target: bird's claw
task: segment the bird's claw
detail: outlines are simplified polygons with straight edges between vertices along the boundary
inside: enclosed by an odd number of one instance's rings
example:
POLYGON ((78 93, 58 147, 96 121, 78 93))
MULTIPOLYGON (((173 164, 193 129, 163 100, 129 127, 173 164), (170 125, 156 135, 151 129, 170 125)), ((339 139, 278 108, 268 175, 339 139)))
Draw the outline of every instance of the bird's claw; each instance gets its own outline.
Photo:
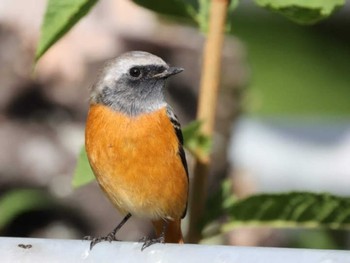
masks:
POLYGON ((102 237, 96 237, 86 236, 85 235, 84 240, 89 240, 91 241, 90 246, 90 250, 97 244, 104 241, 107 241, 111 243, 113 241, 118 241, 120 240, 116 239, 114 233, 111 233, 106 236, 102 237))
POLYGON ((142 246, 141 251, 142 251, 148 247, 152 245, 157 243, 161 243, 163 244, 165 243, 165 239, 162 235, 161 237, 155 238, 150 238, 144 237, 140 239, 140 242, 144 242, 142 246))

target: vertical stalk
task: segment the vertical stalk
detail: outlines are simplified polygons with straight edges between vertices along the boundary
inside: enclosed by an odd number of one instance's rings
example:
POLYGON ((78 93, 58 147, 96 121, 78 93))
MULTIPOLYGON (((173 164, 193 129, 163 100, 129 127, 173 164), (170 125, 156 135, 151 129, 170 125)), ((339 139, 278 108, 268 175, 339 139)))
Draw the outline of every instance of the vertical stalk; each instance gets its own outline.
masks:
MULTIPOLYGON (((200 90, 197 119, 204 121, 201 127, 202 133, 207 136, 212 137, 214 129, 218 91, 220 82, 221 64, 222 49, 224 38, 224 32, 225 28, 227 11, 230 0, 212 0, 211 3, 209 18, 209 30, 204 49, 202 71, 200 86, 200 90)), ((188 242, 193 243, 197 243, 201 239, 200 222, 202 218, 206 202, 207 180, 209 172, 210 162, 210 157, 208 158, 197 158, 194 171, 194 175, 192 191, 190 218, 188 238, 188 242)))

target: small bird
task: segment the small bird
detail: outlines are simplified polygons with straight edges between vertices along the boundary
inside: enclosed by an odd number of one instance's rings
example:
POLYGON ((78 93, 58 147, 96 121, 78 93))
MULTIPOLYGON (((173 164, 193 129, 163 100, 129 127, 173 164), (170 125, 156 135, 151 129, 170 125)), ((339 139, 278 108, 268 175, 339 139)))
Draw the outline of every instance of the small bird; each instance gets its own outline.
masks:
POLYGON ((165 100, 164 90, 167 78, 183 71, 183 68, 171 67, 160 58, 152 54, 141 51, 131 51, 107 62, 97 79, 90 92, 90 106, 86 124, 85 139, 86 151, 90 165, 100 186, 112 203, 125 217, 111 233, 104 237, 91 238, 90 248, 102 241, 111 241, 116 240, 116 234, 130 217, 134 216, 150 220, 155 228, 157 239, 146 238, 143 243, 142 250, 155 243, 183 243, 181 228, 181 220, 186 215, 189 185, 187 164, 183 144, 183 138, 180 125, 177 118, 172 109, 165 100))

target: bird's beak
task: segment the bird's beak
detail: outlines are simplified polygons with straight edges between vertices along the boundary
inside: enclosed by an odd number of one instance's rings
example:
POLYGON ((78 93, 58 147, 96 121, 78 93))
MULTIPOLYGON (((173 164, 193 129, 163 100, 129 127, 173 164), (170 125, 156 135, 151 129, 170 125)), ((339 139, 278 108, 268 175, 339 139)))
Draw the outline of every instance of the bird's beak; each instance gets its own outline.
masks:
POLYGON ((170 67, 161 73, 154 75, 153 78, 159 78, 157 79, 166 78, 168 77, 179 73, 183 71, 184 70, 183 68, 175 67, 170 67))

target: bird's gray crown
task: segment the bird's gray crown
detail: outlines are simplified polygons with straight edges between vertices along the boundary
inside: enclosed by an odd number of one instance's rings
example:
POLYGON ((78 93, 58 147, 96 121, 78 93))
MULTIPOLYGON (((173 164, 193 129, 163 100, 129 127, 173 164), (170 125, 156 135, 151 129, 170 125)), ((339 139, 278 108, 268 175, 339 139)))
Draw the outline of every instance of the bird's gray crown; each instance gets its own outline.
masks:
POLYGON ((107 62, 98 77, 96 83, 92 86, 90 99, 91 103, 98 103, 106 105, 117 111, 123 112, 128 115, 135 116, 141 113, 148 113, 166 106, 164 95, 165 78, 183 71, 179 68, 170 68, 169 65, 160 58, 152 54, 141 51, 132 51, 123 54, 120 56, 107 62))

